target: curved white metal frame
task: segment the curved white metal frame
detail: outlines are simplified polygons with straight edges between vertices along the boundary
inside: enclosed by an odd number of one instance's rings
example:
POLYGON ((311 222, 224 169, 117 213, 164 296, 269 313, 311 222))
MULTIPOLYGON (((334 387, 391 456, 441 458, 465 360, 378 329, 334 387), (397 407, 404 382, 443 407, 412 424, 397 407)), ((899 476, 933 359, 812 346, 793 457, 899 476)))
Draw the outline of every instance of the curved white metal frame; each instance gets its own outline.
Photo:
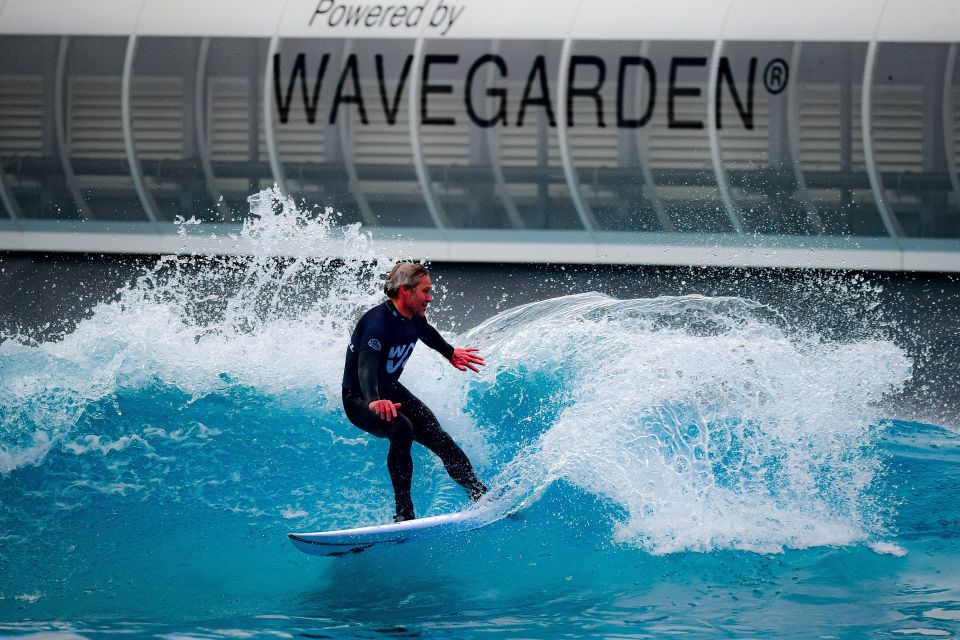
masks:
POLYGON ((707 109, 708 135, 711 158, 718 187, 724 207, 736 233, 743 234, 744 228, 742 220, 730 196, 729 187, 722 164, 717 126, 716 100, 717 96, 719 67, 724 41, 721 37, 714 42, 708 73, 707 100, 707 109))
MULTIPOLYGON (((500 129, 496 127, 488 127, 485 131, 485 137, 486 149, 496 188, 508 218, 515 229, 523 229, 527 226, 519 213, 504 176, 501 164, 500 149, 500 129)), ((488 65, 485 88, 489 88, 493 79, 493 65, 488 65)), ((493 40, 489 51, 493 54, 498 54, 500 49, 500 40, 493 40)))
POLYGON ((139 200, 149 221, 157 223, 157 213, 156 206, 147 190, 142 171, 136 152, 132 126, 131 97, 132 69, 136 54, 137 34, 131 34, 128 40, 125 56, 122 78, 121 107, 124 144, 128 163, 135 189, 139 200))
MULTIPOLYGON (((7 176, 0 161, 0 199, 7 211, 10 218, 15 220, 22 217, 22 211, 7 181, 7 176)), ((0 2, 0 12, 2 10, 4 2, 0 2)))
MULTIPOLYGON (((644 186, 644 197, 650 202, 659 221, 665 231, 672 232, 676 230, 673 222, 664 208, 649 160, 649 135, 648 130, 646 126, 637 128, 635 137, 638 147, 638 152, 642 152, 640 165, 644 186)), ((634 89, 634 98, 637 105, 643 104, 648 92, 643 83, 637 82, 634 89)), ((646 59, 649 55, 651 45, 650 41, 643 41, 640 46, 640 55, 646 59)))
MULTIPOLYGON (((2 165, 2 160, 0 160, 0 202, 2 202, 11 219, 16 220, 22 217, 22 211, 8 183, 6 174, 2 165)), ((0 4, 1 9, 3 4, 0 4)))
MULTIPOLYGON (((354 148, 352 144, 352 130, 349 117, 342 117, 338 123, 339 147, 348 179, 348 185, 351 193, 357 203, 362 218, 365 223, 374 227, 377 223, 376 217, 373 213, 362 187, 356 169, 354 148)), ((352 52, 353 39, 345 39, 342 54, 344 61, 352 52)))
POLYGON ((271 38, 266 58, 262 96, 263 125, 268 158, 275 186, 284 196, 288 195, 283 168, 276 148, 273 121, 273 110, 271 84, 273 76, 273 58, 279 48, 280 37, 275 33, 271 38))
POLYGON ((0 165, 0 202, 2 202, 11 220, 16 220, 22 217, 22 212, 7 182, 6 174, 0 165))
POLYGON ((447 229, 447 217, 442 207, 434 195, 428 169, 425 163, 420 137, 418 116, 419 112, 420 86, 424 53, 425 40, 421 32, 416 41, 411 68, 411 89, 408 96, 408 105, 409 129, 414 162, 414 166, 423 197, 429 213, 437 229, 443 232, 447 229))
POLYGON ((15 220, 22 217, 22 212, 7 182, 7 177, 0 163, 0 198, 11 219, 15 220))
MULTIPOLYGON (((901 260, 913 244, 905 242, 902 247, 897 237, 902 232, 897 219, 885 197, 886 193, 877 164, 878 160, 872 128, 872 93, 879 46, 875 34, 867 53, 860 106, 864 151, 872 193, 890 238, 875 238, 876 245, 893 256, 894 248, 901 260)), ((132 74, 136 56, 137 28, 128 39, 124 62, 121 101, 122 123, 126 155, 133 182, 147 218, 155 222, 158 210, 148 186, 152 180, 144 175, 144 168, 138 159, 132 120, 132 74)), ((58 52, 54 101, 55 134, 66 183, 78 207, 85 217, 91 217, 88 203, 82 195, 77 175, 73 173, 69 143, 69 122, 65 122, 69 113, 69 97, 64 97, 69 87, 64 78, 70 38, 63 37, 58 52)), ((426 44, 421 33, 417 41, 410 102, 411 140, 418 180, 424 199, 439 230, 444 231, 444 215, 441 203, 435 200, 434 186, 423 153, 420 129, 418 104, 423 84, 422 68, 426 44)), ((572 25, 565 40, 558 91, 561 97, 559 102, 560 124, 558 132, 565 179, 582 222, 593 223, 589 203, 583 199, 583 189, 570 154, 570 140, 566 126, 568 118, 567 103, 570 54, 574 46, 572 25)), ((708 122, 713 166, 728 215, 733 215, 739 221, 739 215, 730 196, 728 177, 723 167, 722 155, 716 123, 716 100, 721 84, 717 73, 724 41, 722 33, 714 43, 714 55, 711 61, 708 94, 708 122)), ((263 107, 267 152, 270 158, 270 168, 281 190, 285 190, 283 170, 276 145, 272 95, 272 55, 280 48, 279 21, 278 28, 271 40, 264 78, 263 107)), ((944 150, 946 154, 952 188, 960 199, 960 178, 957 174, 954 155, 956 142, 952 137, 954 124, 951 118, 955 100, 950 84, 956 63, 956 44, 951 44, 943 80, 944 84, 942 126, 945 135, 944 150)), ((720 240, 730 250, 727 259, 730 264, 742 264, 741 253, 744 247, 754 250, 753 259, 765 264, 769 254, 760 254, 769 250, 751 245, 756 241, 752 237, 726 234, 720 240)), ((206 93, 198 90, 198 98, 194 106, 198 111, 198 133, 201 137, 201 149, 206 148, 208 164, 204 169, 208 189, 216 190, 206 126, 207 114, 203 113, 206 93)), ((851 255, 861 251, 869 253, 868 239, 835 239, 851 255)), ((153 230, 142 234, 152 242, 159 236, 163 223, 144 225, 140 223, 140 228, 153 230)), ((796 96, 794 92, 787 104, 794 111, 792 115, 788 112, 789 126, 798 126, 796 96)), ((207 51, 204 50, 198 62, 198 87, 204 82, 207 51)), ((15 202, 4 181, 4 176, 0 166, 0 197, 8 207, 7 199, 11 198, 15 202)), ((794 168, 801 190, 806 191, 806 183, 802 168, 794 161, 794 168)), ((656 236, 666 244, 677 241, 671 234, 635 234, 639 237, 656 236)), ((804 262, 807 250, 784 249, 784 256, 792 250, 798 252, 795 259, 807 266, 809 262, 804 262)), ((691 260, 704 260, 698 247, 687 254, 691 260)), ((506 249, 497 246, 496 251, 511 252, 510 257, 518 255, 516 246, 506 249)), ((38 241, 35 235, 32 240, 24 235, 23 246, 38 241)), ((491 162, 495 167, 495 174, 503 178, 498 162, 491 162)), ((798 140, 800 132, 793 128, 788 133, 798 140)), ((80 246, 74 238, 65 250, 80 246)), ((796 146, 791 142, 791 153, 799 153, 796 146)), ((109 241, 114 242, 121 235, 111 235, 109 241)), ((286 0, 281 15, 281 19, 290 1, 286 0)), ((821 241, 827 246, 833 239, 825 238, 821 241)), ((849 258, 844 258, 840 263, 849 266, 849 258)), ((795 43, 795 54, 799 55, 799 43, 795 43)), ((777 237, 772 237, 772 246, 777 246, 777 237)), ((509 237, 511 230, 506 230, 503 237, 509 237)), ((509 198, 507 191, 503 189, 502 196, 509 198)), ((942 249, 941 255, 953 249, 942 249)), ((0 0, 1 9, 7 0, 0 0)), ((793 92, 795 83, 788 88, 793 92)), ((593 230, 585 223, 588 232, 593 230)), ((550 240, 543 240, 548 247, 550 240)), ((812 202, 804 202, 813 207, 812 202)))
POLYGON ((194 89, 195 127, 201 166, 204 177, 207 192, 213 201, 222 221, 227 222, 231 221, 232 217, 230 209, 223 201, 222 194, 217 187, 212 162, 212 154, 207 133, 206 92, 206 73, 211 37, 203 37, 198 54, 195 75, 194 89))
POLYGON ((863 72, 864 76, 861 95, 861 124, 865 162, 873 196, 884 225, 890 237, 895 239, 903 234, 900 226, 889 207, 884 196, 884 191, 881 179, 877 170, 876 161, 874 154, 872 134, 872 93, 874 69, 879 44, 875 37, 869 43, 863 72))
POLYGON ((589 205, 583 198, 581 193, 578 175, 570 156, 567 129, 568 116, 567 105, 570 57, 573 49, 573 39, 568 36, 564 40, 560 56, 557 91, 557 124, 558 146, 565 178, 569 193, 584 230, 593 235, 595 231, 594 215, 589 205))
POLYGON ((957 202, 957 206, 960 207, 960 178, 955 160, 954 127, 954 111, 955 107, 953 91, 953 76, 956 64, 957 50, 957 43, 950 43, 944 71, 942 103, 942 121, 944 150, 946 157, 946 164, 952 188, 957 202))
POLYGON ((787 84, 787 120, 788 152, 797 188, 809 222, 817 234, 823 234, 825 230, 822 220, 810 196, 805 176, 800 160, 800 133, 799 129, 800 121, 799 107, 796 88, 799 83, 799 73, 802 43, 795 42, 792 49, 790 67, 795 77, 787 84))
POLYGON ((62 36, 59 43, 54 82, 54 114, 55 136, 65 181, 74 203, 83 219, 92 219, 93 215, 90 207, 83 196, 77 183, 76 177, 73 171, 67 142, 65 121, 66 107, 64 98, 66 58, 70 42, 70 36, 62 36))

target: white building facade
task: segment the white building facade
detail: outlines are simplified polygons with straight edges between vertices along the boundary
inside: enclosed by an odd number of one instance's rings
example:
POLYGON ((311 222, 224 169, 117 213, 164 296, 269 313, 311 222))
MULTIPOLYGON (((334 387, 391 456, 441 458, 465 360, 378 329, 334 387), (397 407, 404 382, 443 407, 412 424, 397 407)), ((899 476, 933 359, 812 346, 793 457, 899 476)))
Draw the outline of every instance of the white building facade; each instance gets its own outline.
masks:
POLYGON ((436 260, 756 266, 960 271, 960 7, 955 2, 724 0, 631 1, 475 0, 229 2, 225 0, 0 0, 0 250, 145 252, 244 252, 221 239, 247 215, 246 197, 272 184, 297 200, 335 208, 380 239, 405 237, 416 254, 436 260), (175 233, 176 217, 202 219, 205 232, 185 240, 175 233))

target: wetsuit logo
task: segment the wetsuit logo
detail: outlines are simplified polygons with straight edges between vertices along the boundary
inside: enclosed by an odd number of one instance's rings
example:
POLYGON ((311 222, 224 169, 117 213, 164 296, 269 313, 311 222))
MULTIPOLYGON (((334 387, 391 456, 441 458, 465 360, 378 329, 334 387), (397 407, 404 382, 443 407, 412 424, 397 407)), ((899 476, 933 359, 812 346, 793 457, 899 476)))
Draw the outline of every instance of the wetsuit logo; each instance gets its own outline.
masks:
POLYGON ((391 347, 386 365, 387 372, 391 374, 404 367, 406 361, 412 352, 416 342, 405 345, 391 347))
POLYGON ((368 343, 369 346, 376 351, 380 351, 381 349, 381 344, 378 340, 374 338, 369 340, 368 343))

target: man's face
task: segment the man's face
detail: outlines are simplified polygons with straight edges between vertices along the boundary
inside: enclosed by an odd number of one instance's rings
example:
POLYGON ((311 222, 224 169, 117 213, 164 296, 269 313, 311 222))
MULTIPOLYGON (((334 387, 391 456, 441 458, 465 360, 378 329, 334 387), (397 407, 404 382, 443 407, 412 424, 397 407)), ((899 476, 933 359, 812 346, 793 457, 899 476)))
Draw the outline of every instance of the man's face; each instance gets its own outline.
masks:
POLYGON ((408 289, 405 287, 401 287, 401 295, 405 297, 405 305, 414 317, 424 317, 428 306, 432 301, 432 284, 429 275, 425 275, 420 278, 414 288, 408 289))

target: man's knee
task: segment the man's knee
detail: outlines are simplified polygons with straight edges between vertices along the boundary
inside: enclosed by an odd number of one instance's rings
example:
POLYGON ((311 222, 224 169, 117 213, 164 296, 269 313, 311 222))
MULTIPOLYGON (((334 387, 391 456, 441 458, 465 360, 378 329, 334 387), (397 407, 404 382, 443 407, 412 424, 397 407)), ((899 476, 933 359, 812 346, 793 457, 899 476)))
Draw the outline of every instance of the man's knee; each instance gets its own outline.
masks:
POLYGON ((381 421, 381 423, 386 425, 385 429, 387 436, 391 443, 410 447, 414 439, 414 427, 408 418, 402 414, 398 413, 398 415, 389 422, 381 421))

